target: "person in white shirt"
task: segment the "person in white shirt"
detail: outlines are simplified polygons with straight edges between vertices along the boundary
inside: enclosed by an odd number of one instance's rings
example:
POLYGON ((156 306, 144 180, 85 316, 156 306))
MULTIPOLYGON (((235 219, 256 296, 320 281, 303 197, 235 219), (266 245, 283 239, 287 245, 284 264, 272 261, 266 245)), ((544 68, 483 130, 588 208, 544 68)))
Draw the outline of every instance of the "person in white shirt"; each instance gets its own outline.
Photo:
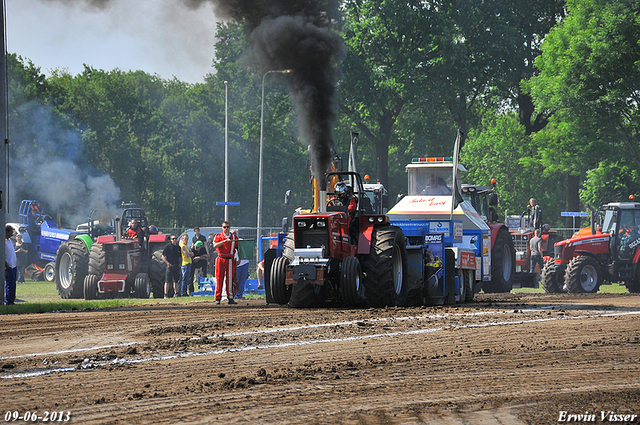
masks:
POLYGON ((5 229, 5 285, 6 305, 14 305, 15 301, 17 270, 17 258, 13 244, 10 238, 13 236, 14 230, 10 225, 7 225, 5 229))

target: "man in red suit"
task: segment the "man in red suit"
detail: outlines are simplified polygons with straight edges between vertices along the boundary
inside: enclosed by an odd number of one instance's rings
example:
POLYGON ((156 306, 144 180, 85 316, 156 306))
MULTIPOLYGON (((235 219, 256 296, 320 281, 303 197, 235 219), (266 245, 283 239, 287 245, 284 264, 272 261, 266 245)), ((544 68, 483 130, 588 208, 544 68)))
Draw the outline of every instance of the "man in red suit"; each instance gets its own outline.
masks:
POLYGON ((217 235, 214 239, 213 247, 217 250, 218 254, 216 261, 216 290, 215 294, 216 304, 220 304, 222 297, 222 293, 223 285, 225 285, 228 302, 228 304, 236 304, 232 287, 233 283, 236 278, 236 264, 235 255, 237 251, 239 240, 236 234, 230 231, 230 223, 225 220, 222 224, 223 232, 217 235))

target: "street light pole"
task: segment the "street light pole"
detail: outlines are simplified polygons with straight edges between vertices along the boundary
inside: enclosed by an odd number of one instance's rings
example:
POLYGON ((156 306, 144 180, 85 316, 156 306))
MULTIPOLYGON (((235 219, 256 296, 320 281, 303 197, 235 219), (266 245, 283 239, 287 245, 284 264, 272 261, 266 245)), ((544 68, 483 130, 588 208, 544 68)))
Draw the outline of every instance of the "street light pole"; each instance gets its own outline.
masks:
POLYGON ((225 203, 224 216, 224 220, 227 221, 229 220, 228 213, 229 213, 228 196, 229 189, 228 172, 228 81, 224 81, 225 87, 225 192, 224 199, 225 203))
POLYGON ((258 194, 257 221, 257 232, 256 239, 258 243, 257 258, 258 264, 262 259, 262 242, 261 238, 262 220, 262 198, 263 176, 263 141, 264 119, 264 105, 265 79, 268 74, 273 73, 288 74, 294 71, 290 69, 283 70, 272 70, 268 71, 263 75, 261 89, 262 89, 261 104, 260 142, 259 147, 259 171, 258 194))

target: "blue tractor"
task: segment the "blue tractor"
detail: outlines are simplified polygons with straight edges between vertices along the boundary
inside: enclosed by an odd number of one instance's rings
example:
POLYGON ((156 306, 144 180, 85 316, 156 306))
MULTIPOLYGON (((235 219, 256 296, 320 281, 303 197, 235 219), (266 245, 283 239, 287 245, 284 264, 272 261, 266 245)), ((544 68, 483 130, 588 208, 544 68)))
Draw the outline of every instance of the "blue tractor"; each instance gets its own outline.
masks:
POLYGON ((82 283, 87 273, 89 253, 93 240, 88 234, 79 231, 59 228, 56 223, 49 215, 45 214, 40 202, 33 200, 22 200, 19 210, 19 224, 28 230, 23 237, 25 242, 32 244, 29 253, 29 262, 44 270, 43 276, 46 280, 51 282, 55 280, 59 295, 64 299, 84 297, 82 283), (75 282, 81 282, 76 286, 75 282))

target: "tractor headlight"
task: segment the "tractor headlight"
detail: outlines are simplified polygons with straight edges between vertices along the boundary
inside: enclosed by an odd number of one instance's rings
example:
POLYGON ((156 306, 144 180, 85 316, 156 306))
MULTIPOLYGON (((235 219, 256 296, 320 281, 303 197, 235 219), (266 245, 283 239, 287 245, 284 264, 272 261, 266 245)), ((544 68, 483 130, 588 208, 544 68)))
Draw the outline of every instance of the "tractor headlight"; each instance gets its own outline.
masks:
POLYGON ((369 217, 369 219, 368 219, 370 223, 374 223, 375 220, 374 217, 369 217))
POLYGON ((298 221, 297 224, 298 227, 306 227, 306 222, 304 221, 298 221))
POLYGON ((319 220, 317 223, 317 227, 326 227, 326 222, 319 220))

